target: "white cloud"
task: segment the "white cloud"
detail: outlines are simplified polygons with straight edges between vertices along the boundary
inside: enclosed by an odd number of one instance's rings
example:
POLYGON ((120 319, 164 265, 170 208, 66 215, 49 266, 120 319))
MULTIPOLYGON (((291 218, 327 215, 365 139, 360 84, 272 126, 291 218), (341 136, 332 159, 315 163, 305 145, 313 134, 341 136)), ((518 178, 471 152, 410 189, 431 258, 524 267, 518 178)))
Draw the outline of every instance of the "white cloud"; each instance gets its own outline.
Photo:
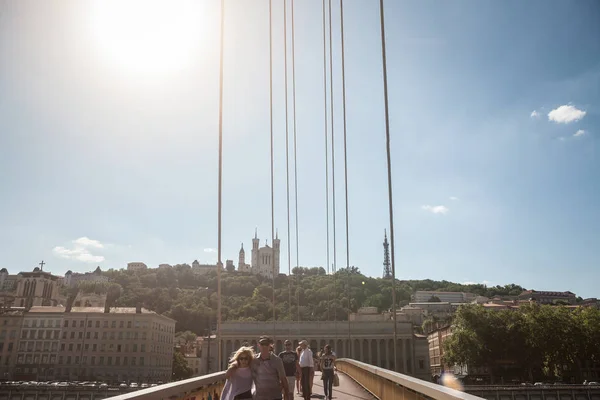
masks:
POLYGON ((453 201, 459 201, 459 198, 454 196, 451 196, 449 199, 453 201))
POLYGON ((449 210, 446 206, 440 205, 436 206, 425 205, 421 206, 422 209, 430 212, 436 214, 446 214, 449 210))
POLYGON ((217 250, 213 248, 205 248, 204 251, 206 253, 213 253, 217 252, 217 250))
POLYGON ((581 120, 586 114, 586 111, 582 111, 571 105, 562 105, 557 108, 553 110, 548 113, 548 120, 558 123, 562 123, 566 124, 572 122, 581 120))
POLYGON ((582 136, 587 133, 585 132, 587 131, 585 131, 581 129, 580 129, 572 136, 577 137, 582 136))
POLYGON ((540 117, 540 113, 535 110, 531 112, 530 117, 533 118, 538 118, 540 117))
POLYGON ((77 245, 79 245, 85 247, 103 248, 105 246, 97 240, 90 239, 87 237, 82 237, 72 241, 77 245))
POLYGON ((54 255, 62 258, 75 260, 90 263, 97 263, 106 260, 102 255, 94 255, 90 252, 89 248, 101 249, 105 246, 100 242, 86 237, 82 237, 72 241, 73 245, 72 249, 61 246, 57 246, 52 249, 54 255))

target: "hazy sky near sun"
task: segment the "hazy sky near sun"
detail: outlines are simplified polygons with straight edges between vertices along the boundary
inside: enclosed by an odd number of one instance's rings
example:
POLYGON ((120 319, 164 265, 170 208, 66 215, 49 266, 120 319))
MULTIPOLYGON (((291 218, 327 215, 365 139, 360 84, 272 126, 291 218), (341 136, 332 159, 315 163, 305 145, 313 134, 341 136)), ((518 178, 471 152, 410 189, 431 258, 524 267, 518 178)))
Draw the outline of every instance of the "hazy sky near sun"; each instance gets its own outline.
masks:
MULTIPOLYGON (((443 279, 459 282, 516 283, 539 290, 570 290, 584 297, 598 296, 600 225, 600 5, 596 0, 416 1, 386 0, 385 5, 393 174, 397 277, 443 279)), ((216 261, 219 40, 219 1, 115 2, 18 0, 0 2, 0 265, 12 273, 31 269, 43 259, 53 273, 124 267, 128 261, 143 261, 150 265, 216 261)), ((256 226, 262 245, 271 235, 268 0, 227 0, 225 18, 223 220, 223 259, 237 259, 241 242, 249 251, 256 226)), ((368 275, 381 276, 383 232, 389 228, 387 193, 380 33, 378 1, 344 0, 350 263, 368 275)), ((295 1, 296 119, 300 266, 327 266, 326 236, 322 0, 295 1)), ((286 202, 286 169, 283 1, 273 0, 273 102, 275 189, 275 225, 282 240, 282 272, 288 269, 288 232, 286 202)), ((339 268, 346 265, 339 0, 333 0, 333 87, 336 205, 335 260, 339 268)), ((288 39, 289 135, 293 134, 291 48, 288 39)), ((291 179, 291 265, 295 265, 294 191, 291 179)), ((334 263, 333 222, 330 211, 330 263, 334 263)))

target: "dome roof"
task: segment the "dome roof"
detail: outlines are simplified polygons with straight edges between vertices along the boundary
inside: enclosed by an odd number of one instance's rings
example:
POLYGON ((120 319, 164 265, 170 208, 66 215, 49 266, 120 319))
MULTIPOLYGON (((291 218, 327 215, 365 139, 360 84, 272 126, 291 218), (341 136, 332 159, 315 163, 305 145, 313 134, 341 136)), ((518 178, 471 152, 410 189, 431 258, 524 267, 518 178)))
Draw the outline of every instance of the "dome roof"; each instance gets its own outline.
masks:
POLYGON ((33 271, 33 272, 37 272, 41 270, 40 269, 39 267, 35 267, 33 271))
POLYGON ((65 275, 72 275, 72 271, 70 270, 68 270, 65 275))
POLYGON ((0 273, 7 273, 8 272, 6 268, 2 268, 1 270, 0 268, 0 273))

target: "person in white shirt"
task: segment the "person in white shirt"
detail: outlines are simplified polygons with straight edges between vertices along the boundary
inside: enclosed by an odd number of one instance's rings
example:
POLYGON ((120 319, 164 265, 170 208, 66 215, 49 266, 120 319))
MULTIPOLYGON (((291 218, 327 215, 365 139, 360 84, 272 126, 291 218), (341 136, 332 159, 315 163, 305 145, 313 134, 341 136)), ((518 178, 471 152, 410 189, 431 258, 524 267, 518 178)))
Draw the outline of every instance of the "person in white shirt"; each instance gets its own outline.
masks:
POLYGON ((308 342, 306 340, 302 340, 299 344, 302 348, 302 352, 300 355, 299 365, 301 369, 301 373, 302 393, 304 399, 309 400, 311 397, 311 390, 310 379, 314 371, 314 364, 313 355, 311 350, 308 346, 308 342))

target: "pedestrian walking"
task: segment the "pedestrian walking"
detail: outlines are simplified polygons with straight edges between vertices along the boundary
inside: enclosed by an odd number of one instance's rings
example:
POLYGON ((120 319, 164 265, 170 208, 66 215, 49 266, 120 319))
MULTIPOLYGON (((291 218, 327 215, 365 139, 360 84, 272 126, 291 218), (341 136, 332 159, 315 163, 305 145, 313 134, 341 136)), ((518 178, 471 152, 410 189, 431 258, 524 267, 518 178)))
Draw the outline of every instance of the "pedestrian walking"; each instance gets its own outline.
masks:
POLYGON ((226 381, 221 396, 222 400, 246 400, 252 399, 252 394, 251 392, 253 380, 250 366, 254 357, 254 353, 252 347, 241 347, 232 357, 231 362, 226 373, 226 381))
POLYGON ((254 400, 281 400, 282 398, 286 400, 292 400, 289 389, 283 362, 279 357, 270 351, 271 345, 273 342, 271 338, 267 336, 261 336, 258 341, 260 353, 256 355, 252 362, 251 369, 255 387, 255 395, 254 400))
POLYGON ((302 352, 300 356, 299 364, 301 369, 302 395, 305 400, 309 400, 312 394, 311 389, 311 377, 314 372, 314 362, 312 352, 308 345, 307 340, 303 340, 299 343, 302 348, 302 352))
POLYGON ((299 357, 297 353, 293 350, 292 344, 290 340, 285 340, 284 344, 285 350, 279 353, 278 357, 282 360, 288 383, 289 392, 291 397, 293 398, 293 393, 295 385, 296 376, 298 372, 299 368, 299 357))
POLYGON ((334 376, 334 367, 336 358, 334 354, 332 353, 330 345, 326 345, 320 359, 320 368, 322 372, 323 378, 323 384, 324 390, 325 400, 332 400, 332 392, 334 376))

